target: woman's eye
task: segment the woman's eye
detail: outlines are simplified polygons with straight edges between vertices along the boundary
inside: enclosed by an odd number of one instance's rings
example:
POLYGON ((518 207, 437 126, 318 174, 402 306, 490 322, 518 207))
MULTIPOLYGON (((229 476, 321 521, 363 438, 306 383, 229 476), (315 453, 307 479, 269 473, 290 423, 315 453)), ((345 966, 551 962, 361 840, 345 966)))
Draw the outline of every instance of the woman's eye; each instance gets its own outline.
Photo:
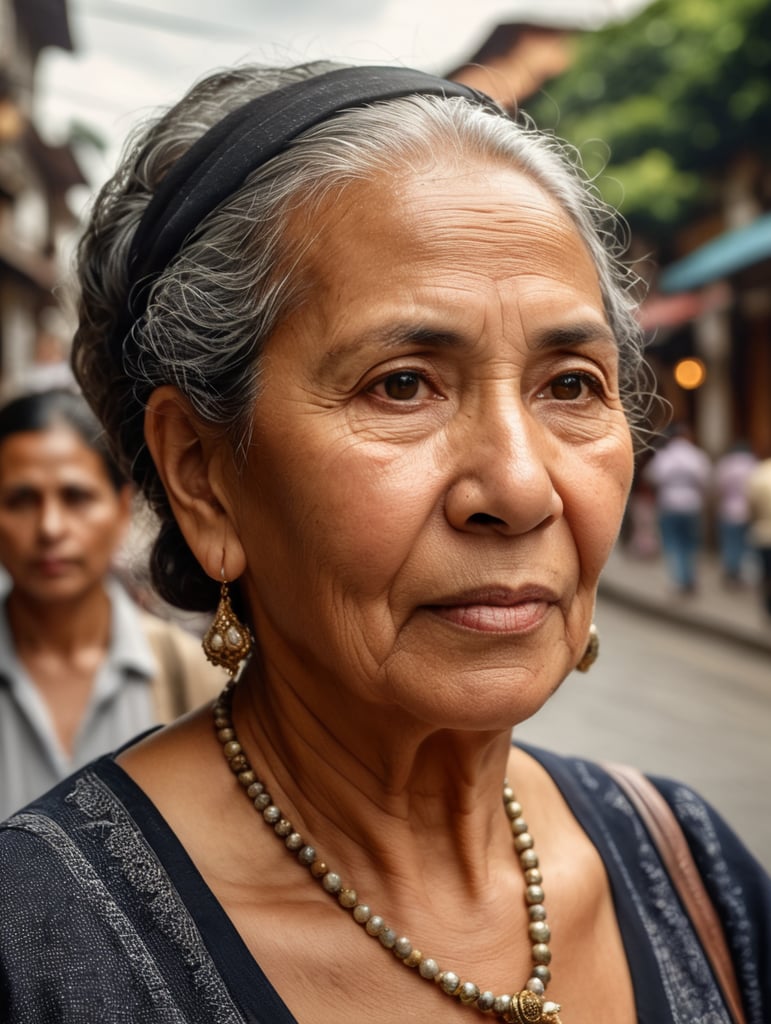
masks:
POLYGON ((2 507, 11 511, 26 511, 35 507, 40 501, 39 495, 32 490, 21 489, 19 490, 10 492, 4 495, 2 501, 2 507))
POLYGON ((424 383, 420 373, 405 370, 391 374, 379 381, 373 390, 377 390, 387 398, 397 401, 407 401, 415 399, 419 394, 424 383))
POLYGON ((574 372, 560 375, 550 382, 547 390, 551 393, 551 397, 560 401, 575 401, 585 397, 587 390, 598 394, 601 389, 600 383, 592 374, 574 372))
POLYGON ((77 488, 69 488, 64 491, 63 495, 64 503, 69 506, 73 506, 84 505, 94 500, 94 495, 88 490, 77 488))

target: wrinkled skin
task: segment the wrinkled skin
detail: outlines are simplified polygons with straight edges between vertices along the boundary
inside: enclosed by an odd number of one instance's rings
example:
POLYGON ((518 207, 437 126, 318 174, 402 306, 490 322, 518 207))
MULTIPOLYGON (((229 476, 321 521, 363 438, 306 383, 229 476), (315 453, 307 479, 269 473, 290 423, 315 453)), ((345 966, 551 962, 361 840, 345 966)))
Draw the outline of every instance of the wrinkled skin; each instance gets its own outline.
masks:
MULTIPOLYGON (((268 341, 246 472, 229 490, 239 492, 234 515, 247 569, 243 578, 267 672, 281 678, 316 715, 326 716, 332 695, 344 742, 367 747, 386 720, 361 715, 362 705, 433 727, 471 730, 504 728, 531 715, 575 666, 585 647, 600 572, 617 534, 632 474, 631 439, 618 392, 618 351, 604 312, 594 265, 569 219, 542 189, 514 170, 467 163, 460 169, 445 164, 407 176, 396 186, 379 182, 351 185, 314 220, 306 301, 268 341)), ((296 231, 311 230, 298 217, 296 231)))

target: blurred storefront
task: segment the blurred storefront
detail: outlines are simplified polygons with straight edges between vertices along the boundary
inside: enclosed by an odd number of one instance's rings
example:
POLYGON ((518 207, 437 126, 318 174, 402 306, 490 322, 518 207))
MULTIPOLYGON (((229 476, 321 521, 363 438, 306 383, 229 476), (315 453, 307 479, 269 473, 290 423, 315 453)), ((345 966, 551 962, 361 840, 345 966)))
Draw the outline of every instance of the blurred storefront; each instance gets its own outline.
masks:
POLYGON ((5 396, 22 386, 40 363, 52 363, 51 353, 57 342, 65 359, 68 340, 59 300, 53 293, 62 280, 61 239, 75 224, 64 198, 71 187, 86 182, 69 146, 51 146, 43 140, 34 122, 35 69, 41 50, 50 45, 69 51, 73 49, 65 0, 0 0, 0 395, 5 396))
POLYGON ((760 213, 742 226, 726 228, 662 270, 656 283, 657 290, 641 307, 641 321, 650 338, 649 354, 658 372, 664 393, 673 405, 675 417, 694 422, 700 441, 715 456, 740 437, 747 440, 758 454, 771 454, 771 213, 760 213), (703 377, 690 388, 677 383, 676 373, 683 360, 698 360, 704 367, 703 377))

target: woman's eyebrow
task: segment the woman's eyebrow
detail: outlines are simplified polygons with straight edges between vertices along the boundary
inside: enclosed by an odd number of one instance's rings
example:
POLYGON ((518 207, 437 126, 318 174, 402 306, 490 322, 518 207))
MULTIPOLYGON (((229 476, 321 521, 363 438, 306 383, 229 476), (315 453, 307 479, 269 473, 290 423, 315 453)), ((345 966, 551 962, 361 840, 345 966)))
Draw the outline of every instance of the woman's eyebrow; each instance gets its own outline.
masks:
MULTIPOLYGON (((370 347, 381 349, 396 349, 418 344, 431 348, 461 347, 468 342, 461 333, 446 329, 437 329, 413 322, 405 321, 363 331, 359 336, 336 344, 324 354, 324 363, 329 366, 336 365, 370 347)), ((590 320, 560 325, 549 326, 534 332, 528 345, 532 350, 552 349, 599 342, 617 347, 617 341, 610 327, 602 322, 590 320)))
POLYGON ((435 348, 444 348, 463 344, 462 335, 452 331, 434 329, 426 326, 406 321, 364 331, 354 339, 336 344, 325 353, 324 358, 325 363, 337 363, 369 346, 388 349, 396 349, 417 344, 435 348))
POLYGON ((585 321, 547 327, 532 334, 529 344, 531 349, 544 349, 559 348, 591 343, 601 342, 617 346, 617 341, 610 327, 606 324, 596 321, 585 321))

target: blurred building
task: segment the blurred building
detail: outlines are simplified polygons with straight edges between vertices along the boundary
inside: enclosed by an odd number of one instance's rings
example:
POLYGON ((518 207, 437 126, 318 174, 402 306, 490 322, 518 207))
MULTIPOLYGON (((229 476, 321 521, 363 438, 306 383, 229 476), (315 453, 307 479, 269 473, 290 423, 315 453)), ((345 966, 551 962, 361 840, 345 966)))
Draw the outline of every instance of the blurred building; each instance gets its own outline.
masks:
MULTIPOLYGON (((735 438, 746 438, 758 454, 771 455, 771 244, 771 166, 748 147, 725 171, 715 186, 716 210, 711 217, 699 219, 678 234, 680 257, 663 268, 657 283, 661 299, 673 314, 678 305, 681 311, 653 351, 674 366, 683 359, 694 358, 704 364, 704 378, 694 398, 693 418, 703 444, 716 455, 726 450, 735 438)), ((682 401, 682 394, 669 396, 682 401)))
POLYGON ((519 22, 498 25, 474 54, 463 64, 446 76, 483 92, 492 97, 511 111, 538 91, 546 82, 567 70, 571 62, 570 40, 578 29, 567 24, 558 26, 519 22))
POLYGON ((65 200, 68 189, 86 182, 69 145, 51 146, 44 141, 36 127, 34 117, 35 71, 40 51, 51 45, 70 52, 73 48, 65 0, 0 0, 0 396, 40 383, 58 382, 64 374, 68 343, 60 313, 60 303, 52 292, 62 280, 61 241, 75 224, 65 200))

